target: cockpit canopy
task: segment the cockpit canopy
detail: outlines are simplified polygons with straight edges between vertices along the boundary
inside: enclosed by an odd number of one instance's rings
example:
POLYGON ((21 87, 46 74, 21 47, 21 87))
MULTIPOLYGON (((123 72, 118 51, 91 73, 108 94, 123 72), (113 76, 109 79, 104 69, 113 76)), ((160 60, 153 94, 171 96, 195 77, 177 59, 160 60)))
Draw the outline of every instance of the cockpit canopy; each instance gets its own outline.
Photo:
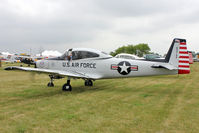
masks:
POLYGON ((94 58, 111 58, 112 56, 103 52, 97 50, 85 48, 72 48, 74 49, 69 49, 61 56, 57 58, 60 60, 77 60, 81 59, 94 58))

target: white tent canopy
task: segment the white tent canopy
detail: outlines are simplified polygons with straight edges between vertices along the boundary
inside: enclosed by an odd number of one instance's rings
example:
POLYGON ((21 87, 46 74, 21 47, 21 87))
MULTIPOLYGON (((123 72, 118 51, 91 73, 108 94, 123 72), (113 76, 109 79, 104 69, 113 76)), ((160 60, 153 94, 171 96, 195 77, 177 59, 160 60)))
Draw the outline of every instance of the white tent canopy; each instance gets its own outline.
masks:
POLYGON ((1 52, 2 55, 14 55, 8 52, 1 52))
MULTIPOLYGON (((43 51, 41 55, 45 57, 55 57, 63 55, 60 53, 61 52, 50 50, 46 50, 44 51, 43 51)), ((39 55, 40 54, 36 55, 39 56, 39 55)))

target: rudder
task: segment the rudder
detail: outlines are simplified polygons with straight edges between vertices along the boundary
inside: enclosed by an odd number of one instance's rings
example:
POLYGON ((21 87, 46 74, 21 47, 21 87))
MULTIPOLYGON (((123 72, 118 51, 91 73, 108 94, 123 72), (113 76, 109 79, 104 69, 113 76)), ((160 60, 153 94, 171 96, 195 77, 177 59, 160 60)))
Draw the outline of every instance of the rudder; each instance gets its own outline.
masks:
POLYGON ((178 74, 189 74, 190 72, 189 59, 189 55, 187 49, 186 41, 185 39, 181 39, 180 41, 179 50, 179 64, 178 69, 179 67, 178 72, 178 74))
POLYGON ((171 46, 169 50, 165 59, 165 62, 167 62, 172 65, 176 67, 177 69, 178 67, 178 74, 188 74, 190 73, 189 60, 189 55, 187 49, 186 41, 185 39, 181 39, 175 38, 173 41, 171 46))

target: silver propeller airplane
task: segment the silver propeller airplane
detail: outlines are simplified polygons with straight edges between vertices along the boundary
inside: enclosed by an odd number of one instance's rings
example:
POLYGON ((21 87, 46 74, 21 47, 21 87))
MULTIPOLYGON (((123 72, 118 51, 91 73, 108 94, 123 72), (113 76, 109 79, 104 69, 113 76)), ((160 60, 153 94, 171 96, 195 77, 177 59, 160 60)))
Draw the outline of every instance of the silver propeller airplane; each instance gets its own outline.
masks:
POLYGON ((165 59, 151 60, 150 61, 144 60, 131 60, 127 59, 115 58, 107 54, 100 51, 91 49, 83 48, 78 48, 68 49, 63 55, 59 57, 36 61, 35 68, 22 67, 12 66, 5 68, 5 70, 17 70, 30 71, 49 74, 50 80, 48 84, 49 88, 54 86, 53 81, 54 79, 58 79, 68 77, 67 82, 63 85, 62 90, 65 91, 71 91, 72 89, 70 82, 71 78, 80 78, 85 80, 85 86, 93 86, 93 81, 99 79, 122 78, 141 76, 166 75, 183 74, 190 74, 189 61, 189 56, 187 50, 186 41, 185 39, 181 39, 176 38, 173 41, 165 59))

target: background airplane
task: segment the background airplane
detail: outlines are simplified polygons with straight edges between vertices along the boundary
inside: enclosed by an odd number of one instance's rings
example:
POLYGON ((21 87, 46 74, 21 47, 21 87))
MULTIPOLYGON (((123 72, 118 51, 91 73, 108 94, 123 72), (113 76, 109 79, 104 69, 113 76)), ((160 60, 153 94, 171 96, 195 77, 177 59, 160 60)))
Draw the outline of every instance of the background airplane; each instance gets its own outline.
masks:
POLYGON ((122 53, 119 54, 118 53, 115 57, 117 58, 130 59, 134 60, 139 59, 145 59, 132 54, 122 53))
POLYGON ((133 60, 117 58, 111 56, 103 52, 96 50, 84 48, 76 48, 67 50, 63 55, 55 58, 51 58, 43 60, 37 61, 35 67, 37 68, 17 67, 14 66, 5 68, 5 70, 17 70, 32 71, 41 73, 48 73, 51 80, 48 84, 49 88, 50 87, 54 86, 53 81, 55 79, 59 79, 64 77, 68 77, 67 82, 63 85, 62 90, 65 91, 71 91, 72 89, 70 82, 71 78, 81 78, 85 80, 85 86, 93 86, 93 80, 103 79, 118 78, 122 78, 142 76, 164 75, 185 74, 190 73, 189 62, 189 56, 187 51, 186 40, 182 39, 175 38, 173 41, 165 59, 159 60, 154 59, 149 61, 145 60, 133 60))
POLYGON ((7 56, 4 61, 4 62, 9 63, 19 63, 20 61, 20 57, 17 55, 7 55, 7 56))
POLYGON ((41 53, 34 56, 30 55, 31 56, 21 56, 20 60, 23 64, 24 63, 29 65, 27 66, 34 65, 36 64, 36 61, 45 59, 59 56, 62 54, 57 51, 54 51, 50 50, 52 51, 46 50, 44 51, 41 53))

